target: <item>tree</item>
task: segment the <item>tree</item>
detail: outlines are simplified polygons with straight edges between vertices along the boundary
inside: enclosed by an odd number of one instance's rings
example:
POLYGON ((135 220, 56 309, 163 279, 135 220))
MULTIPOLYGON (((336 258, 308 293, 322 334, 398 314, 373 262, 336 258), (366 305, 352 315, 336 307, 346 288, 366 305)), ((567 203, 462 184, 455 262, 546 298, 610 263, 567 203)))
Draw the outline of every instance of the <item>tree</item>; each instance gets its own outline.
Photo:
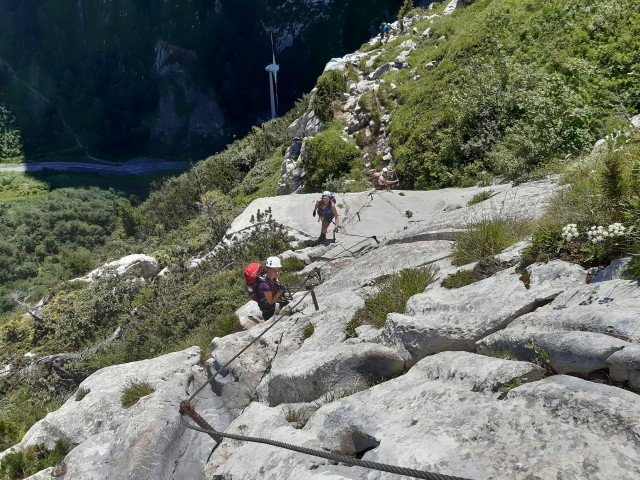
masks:
POLYGON ((15 125, 15 118, 7 108, 2 104, 0 104, 0 162, 10 161, 13 159, 22 157, 23 153, 22 143, 20 131, 15 125))

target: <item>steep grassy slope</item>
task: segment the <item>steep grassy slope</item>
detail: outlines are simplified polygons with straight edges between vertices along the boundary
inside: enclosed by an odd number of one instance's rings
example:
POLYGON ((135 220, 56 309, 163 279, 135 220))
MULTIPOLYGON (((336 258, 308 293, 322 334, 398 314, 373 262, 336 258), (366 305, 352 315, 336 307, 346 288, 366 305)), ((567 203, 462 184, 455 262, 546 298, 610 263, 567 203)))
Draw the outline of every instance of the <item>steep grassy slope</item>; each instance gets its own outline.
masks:
POLYGON ((640 2, 634 0, 558 1, 482 0, 449 16, 421 22, 419 32, 431 26, 431 36, 409 58, 411 69, 388 75, 387 80, 399 83, 398 105, 392 110, 391 139, 397 166, 407 187, 430 188, 465 182, 484 171, 508 175, 511 179, 521 177, 553 160, 577 155, 607 133, 619 128, 619 119, 640 111, 640 2))

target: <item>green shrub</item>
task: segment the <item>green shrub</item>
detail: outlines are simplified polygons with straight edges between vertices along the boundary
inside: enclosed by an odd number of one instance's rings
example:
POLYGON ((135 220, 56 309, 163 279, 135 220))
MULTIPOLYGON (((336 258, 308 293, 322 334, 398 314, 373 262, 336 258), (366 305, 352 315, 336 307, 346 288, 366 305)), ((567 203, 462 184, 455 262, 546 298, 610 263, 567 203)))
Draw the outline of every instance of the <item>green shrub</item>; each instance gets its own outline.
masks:
POLYGON ((382 280, 376 287, 376 293, 367 295, 364 306, 355 313, 353 318, 346 327, 347 336, 351 337, 355 336, 355 328, 360 325, 367 324, 380 328, 385 325, 387 314, 393 312, 404 313, 407 301, 411 296, 423 292, 427 286, 435 280, 437 269, 431 266, 414 269, 405 269, 382 280))
POLYGON ((353 169, 357 167, 356 161, 360 156, 360 152, 355 145, 343 137, 340 132, 333 130, 326 130, 305 142, 307 154, 302 163, 302 167, 306 170, 305 185, 308 192, 321 191, 326 182, 332 178, 338 178, 347 174, 353 169))
POLYGON ((512 178, 526 178, 541 166, 587 149, 601 136, 609 118, 621 109, 637 113, 640 85, 630 80, 628 73, 638 71, 638 59, 632 53, 640 48, 639 34, 640 15, 634 0, 615 2, 604 0, 573 2, 570 6, 559 0, 544 2, 510 1, 505 5, 494 2, 477 2, 453 15, 418 24, 417 29, 431 27, 432 35, 412 53, 410 63, 416 66, 420 79, 406 82, 407 75, 402 72, 388 74, 399 86, 396 92, 398 102, 393 111, 389 142, 394 151, 396 166, 406 188, 433 188, 474 182, 482 172, 503 173, 512 178), (606 55, 617 55, 621 63, 614 67, 606 55), (561 41, 557 31, 566 32, 561 41))
POLYGON ((241 331, 242 327, 237 316, 233 313, 225 313, 219 315, 212 323, 204 323, 191 330, 183 341, 175 345, 175 350, 179 350, 188 348, 194 345, 200 347, 200 363, 203 364, 210 356, 210 345, 213 338, 218 337, 223 337, 232 333, 241 331))
POLYGON ((0 468, 0 475, 3 480, 14 480, 26 478, 39 472, 49 467, 54 466, 62 462, 70 449, 70 444, 59 439, 52 450, 48 450, 43 444, 30 446, 7 455, 3 458, 0 468))
POLYGON ((121 403, 124 408, 128 408, 137 403, 139 399, 152 393, 156 390, 148 383, 134 380, 130 380, 123 389, 121 397, 121 403))
POLYGON ((334 70, 326 73, 319 77, 316 86, 316 93, 313 102, 313 107, 316 114, 323 122, 327 122, 333 119, 333 111, 335 107, 335 103, 341 93, 345 92, 347 88, 347 84, 345 76, 341 71, 334 70))
POLYGON ((4 398, 0 405, 0 449, 4 450, 15 444, 19 443, 26 431, 35 423, 45 417, 47 413, 57 410, 65 402, 62 398, 47 391, 37 390, 32 386, 21 382, 17 387, 5 393, 9 385, 2 385, 4 398))
POLYGON ((24 156, 21 134, 19 128, 17 127, 15 118, 3 104, 0 104, 0 163, 13 163, 24 156))
MULTIPOLYGON (((609 150, 601 154, 579 159, 567 169, 562 180, 567 184, 555 197, 532 238, 531 244, 523 253, 522 265, 558 258, 588 267, 604 265, 616 258, 640 251, 638 234, 640 205, 640 191, 638 187, 640 167, 640 144, 633 136, 628 143, 613 144, 609 150)), ((637 276, 634 266, 638 260, 632 257, 632 276, 637 276)))

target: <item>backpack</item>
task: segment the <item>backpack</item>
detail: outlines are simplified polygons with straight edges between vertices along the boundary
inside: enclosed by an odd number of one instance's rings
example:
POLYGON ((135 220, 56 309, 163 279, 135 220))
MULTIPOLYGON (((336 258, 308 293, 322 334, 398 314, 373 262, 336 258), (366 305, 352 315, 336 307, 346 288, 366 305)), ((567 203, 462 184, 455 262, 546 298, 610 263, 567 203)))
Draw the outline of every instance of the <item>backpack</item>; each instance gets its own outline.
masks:
POLYGON ((251 263, 246 267, 244 271, 245 283, 245 290, 251 300, 258 302, 259 300, 257 287, 258 279, 266 274, 266 268, 263 264, 257 263, 251 263))

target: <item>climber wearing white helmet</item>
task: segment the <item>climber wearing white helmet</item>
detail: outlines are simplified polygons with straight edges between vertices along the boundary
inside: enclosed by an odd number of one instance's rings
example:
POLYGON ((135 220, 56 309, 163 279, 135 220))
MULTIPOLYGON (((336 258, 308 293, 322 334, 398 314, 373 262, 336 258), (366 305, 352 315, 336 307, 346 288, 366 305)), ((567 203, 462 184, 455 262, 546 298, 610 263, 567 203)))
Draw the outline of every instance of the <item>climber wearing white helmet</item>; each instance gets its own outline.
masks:
MULTIPOLYGON (((265 264, 267 272, 265 276, 258 277, 256 281, 258 297, 258 304, 264 320, 268 320, 275 314, 276 306, 282 294, 286 291, 286 287, 278 282, 278 279, 281 274, 282 268, 282 264, 280 258, 273 256, 268 258, 265 264)), ((285 305, 289 302, 280 302, 281 305, 285 305)))
POLYGON ((320 237, 318 238, 318 242, 327 242, 326 236, 329 226, 334 220, 335 224, 335 231, 339 230, 339 218, 337 210, 335 206, 335 199, 333 193, 329 191, 324 191, 321 198, 315 204, 313 212, 314 218, 318 213, 319 219, 322 219, 322 224, 320 237))
POLYGON ((386 167, 383 167, 377 179, 379 187, 387 187, 387 190, 390 190, 392 184, 398 184, 398 180, 391 180, 390 178, 393 174, 393 170, 391 170, 386 167))

